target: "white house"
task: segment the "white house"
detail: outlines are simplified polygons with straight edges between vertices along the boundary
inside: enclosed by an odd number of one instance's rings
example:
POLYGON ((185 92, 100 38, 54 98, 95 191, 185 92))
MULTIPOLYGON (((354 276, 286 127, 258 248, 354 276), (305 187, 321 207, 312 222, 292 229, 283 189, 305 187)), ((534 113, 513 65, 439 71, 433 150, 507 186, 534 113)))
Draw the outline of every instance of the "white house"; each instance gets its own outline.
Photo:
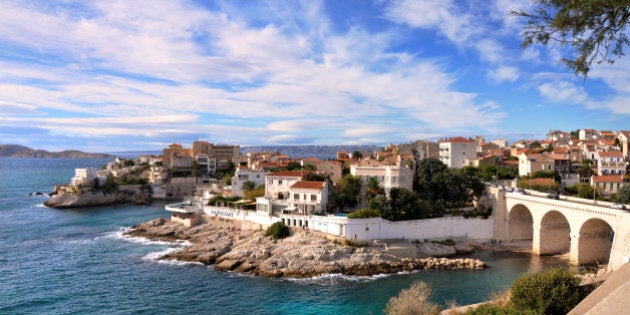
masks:
POLYGON ((303 172, 299 171, 282 171, 265 175, 265 196, 256 198, 257 211, 269 213, 267 214, 279 213, 288 208, 290 204, 289 199, 291 186, 303 178, 303 172))
POLYGON ((461 168, 468 165, 468 161, 477 157, 477 145, 475 141, 461 137, 457 137, 439 141, 439 159, 450 168, 461 168))
POLYGON ((324 213, 326 210, 326 206, 328 203, 328 186, 326 181, 299 181, 290 186, 289 207, 285 210, 294 211, 298 214, 307 215, 324 213))
POLYGON ((623 175, 626 171, 626 163, 623 158, 623 153, 620 151, 598 151, 597 154, 597 174, 601 176, 602 175, 613 175, 618 174, 623 175))
POLYGON ((362 161, 357 164, 350 165, 350 175, 358 176, 363 184, 363 190, 366 190, 366 184, 371 177, 375 178, 387 193, 393 188, 404 188, 409 190, 413 190, 413 168, 409 167, 404 161, 400 161, 397 165, 384 165, 372 160, 367 161, 362 161))
POLYGON ((97 173, 95 168, 89 167, 87 168, 76 168, 75 171, 75 175, 71 180, 71 186, 89 185, 93 182, 96 177, 97 173))
POLYGON ((246 167, 240 167, 236 169, 235 174, 231 181, 232 189, 233 194, 239 196, 243 196, 242 186, 245 182, 249 181, 254 182, 257 186, 265 184, 265 177, 272 173, 259 170, 253 170, 246 167))
POLYGON ((624 186, 623 179, 623 175, 603 175, 601 176, 591 176, 591 186, 594 187, 597 192, 605 195, 616 194, 619 189, 624 186))

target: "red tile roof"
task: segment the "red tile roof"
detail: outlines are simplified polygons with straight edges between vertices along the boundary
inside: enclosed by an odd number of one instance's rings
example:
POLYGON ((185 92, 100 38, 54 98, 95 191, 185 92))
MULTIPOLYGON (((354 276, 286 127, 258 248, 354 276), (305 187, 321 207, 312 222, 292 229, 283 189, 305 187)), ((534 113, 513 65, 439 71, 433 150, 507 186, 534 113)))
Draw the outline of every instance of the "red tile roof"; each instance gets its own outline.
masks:
POLYGON ((299 181, 297 182, 290 187, 293 189, 306 189, 321 190, 325 187, 325 182, 321 181, 299 181))
POLYGON ((601 151, 597 154, 601 157, 617 157, 622 158, 623 156, 622 152, 618 151, 601 151))
POLYGON ((304 173, 300 171, 281 171, 277 172, 267 175, 269 177, 298 177, 302 178, 304 173))
POLYGON ((593 176, 593 181, 597 183, 622 183, 623 181, 623 176, 621 175, 604 175, 600 176, 593 176))
POLYGON ((474 142, 474 140, 469 139, 459 136, 458 137, 448 138, 441 141, 439 142, 447 143, 445 142, 462 143, 467 143, 474 142))

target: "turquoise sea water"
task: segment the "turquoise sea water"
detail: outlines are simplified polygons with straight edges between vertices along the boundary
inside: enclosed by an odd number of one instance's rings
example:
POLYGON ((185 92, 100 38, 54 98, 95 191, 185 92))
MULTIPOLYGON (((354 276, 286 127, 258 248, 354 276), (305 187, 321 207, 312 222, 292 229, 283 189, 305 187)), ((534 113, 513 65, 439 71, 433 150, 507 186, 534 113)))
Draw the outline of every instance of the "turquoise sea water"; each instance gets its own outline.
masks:
POLYGON ((53 185, 70 181, 75 167, 100 166, 108 161, 93 159, 0 159, 0 314, 275 314, 380 314, 389 299, 418 279, 432 284, 435 302, 443 304, 455 300, 459 305, 484 301, 493 293, 508 287, 513 280, 525 272, 539 270, 548 266, 565 264, 552 257, 533 257, 523 254, 483 252, 474 255, 491 265, 486 270, 449 271, 430 271, 366 278, 349 278, 338 276, 328 276, 304 280, 285 280, 261 278, 214 271, 211 267, 191 264, 155 262, 155 258, 165 251, 172 250, 181 245, 126 238, 122 237, 122 231, 135 224, 168 214, 159 203, 149 206, 123 206, 60 210, 43 207, 44 197, 28 197, 29 192, 40 191, 46 193, 52 190, 53 185))

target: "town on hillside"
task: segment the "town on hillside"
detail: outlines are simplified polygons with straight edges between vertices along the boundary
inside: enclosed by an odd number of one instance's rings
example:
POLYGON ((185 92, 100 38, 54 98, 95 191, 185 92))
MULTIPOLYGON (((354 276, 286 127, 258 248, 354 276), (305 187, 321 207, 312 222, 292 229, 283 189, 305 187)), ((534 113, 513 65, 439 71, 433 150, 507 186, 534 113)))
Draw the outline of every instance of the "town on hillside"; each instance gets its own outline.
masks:
POLYGON ((581 129, 570 132, 555 130, 549 131, 545 139, 515 141, 510 144, 504 138, 488 141, 479 136, 473 138, 457 137, 445 138, 436 142, 420 141, 388 146, 373 152, 337 152, 337 157, 324 160, 312 157, 291 157, 281 153, 265 151, 242 154, 239 145, 217 145, 204 141, 194 141, 189 148, 175 143, 163 149, 162 156, 140 156, 133 160, 116 159, 101 169, 77 169, 70 187, 86 186, 111 188, 113 183, 150 185, 153 199, 185 199, 198 204, 232 206, 271 214, 288 213, 303 215, 320 215, 343 212, 361 216, 380 216, 392 220, 399 220, 438 217, 446 215, 482 215, 487 209, 480 203, 485 187, 482 183, 496 185, 511 191, 534 190, 548 193, 550 198, 568 195, 591 199, 628 202, 618 194, 630 179, 628 175, 628 141, 630 131, 618 131, 581 129))

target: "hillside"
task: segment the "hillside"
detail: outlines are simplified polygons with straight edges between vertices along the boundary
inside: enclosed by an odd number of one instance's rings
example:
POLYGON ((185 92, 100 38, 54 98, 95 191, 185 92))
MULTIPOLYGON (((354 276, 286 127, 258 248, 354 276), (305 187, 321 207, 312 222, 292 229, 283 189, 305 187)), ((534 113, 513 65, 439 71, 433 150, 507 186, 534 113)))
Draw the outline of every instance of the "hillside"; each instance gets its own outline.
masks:
POLYGON ((112 155, 97 153, 87 153, 76 150, 66 150, 59 152, 51 152, 44 150, 36 150, 26 146, 11 144, 0 144, 0 157, 30 158, 108 158, 113 157, 112 155))

